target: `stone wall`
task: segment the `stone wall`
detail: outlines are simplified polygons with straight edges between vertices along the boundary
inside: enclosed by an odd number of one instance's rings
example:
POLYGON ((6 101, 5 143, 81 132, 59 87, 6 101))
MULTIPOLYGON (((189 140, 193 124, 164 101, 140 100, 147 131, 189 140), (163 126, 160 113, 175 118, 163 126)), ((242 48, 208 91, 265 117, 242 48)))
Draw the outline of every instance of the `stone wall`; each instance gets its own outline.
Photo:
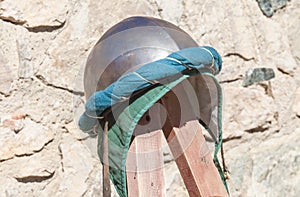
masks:
MULTIPOLYGON (((284 1, 262 1, 246 0, 242 1, 186 0, 163 1, 147 0, 102 1, 96 0, 0 0, 0 116, 1 120, 0 131, 0 196, 101 196, 102 185, 101 174, 101 166, 95 153, 95 142, 80 132, 76 125, 77 116, 83 101, 82 70, 90 50, 104 32, 110 27, 124 18, 135 15, 143 15, 152 16, 168 20, 184 29, 201 45, 211 45, 221 53, 224 61, 223 69, 219 77, 224 93, 224 144, 226 160, 230 174, 229 184, 232 196, 300 196, 300 79, 299 75, 300 69, 300 0, 284 1), (273 79, 244 87, 243 82, 246 72, 253 68, 272 68, 275 74, 273 79)), ((188 196, 174 163, 173 159, 166 161, 167 181, 167 196, 188 196)))

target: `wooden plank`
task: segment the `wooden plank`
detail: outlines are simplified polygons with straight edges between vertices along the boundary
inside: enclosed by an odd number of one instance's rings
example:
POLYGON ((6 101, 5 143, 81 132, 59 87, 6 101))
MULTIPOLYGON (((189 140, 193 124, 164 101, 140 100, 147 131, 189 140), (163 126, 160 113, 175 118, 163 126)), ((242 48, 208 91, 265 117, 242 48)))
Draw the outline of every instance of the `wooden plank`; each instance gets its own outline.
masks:
POLYGON ((173 89, 174 92, 168 93, 162 100, 163 105, 165 106, 168 113, 167 119, 163 128, 164 133, 177 164, 178 167, 187 189, 189 193, 190 197, 224 196, 228 196, 228 195, 217 170, 214 164, 209 150, 201 131, 201 128, 192 110, 193 105, 187 97, 183 87, 180 85, 173 89))
POLYGON ((132 142, 128 153, 126 165, 127 171, 127 177, 128 193, 129 197, 142 197, 147 196, 152 197, 162 197, 166 196, 165 185, 164 181, 163 158, 162 143, 163 137, 163 133, 161 129, 158 110, 157 105, 149 109, 150 113, 146 113, 139 123, 135 130, 135 137, 132 142))

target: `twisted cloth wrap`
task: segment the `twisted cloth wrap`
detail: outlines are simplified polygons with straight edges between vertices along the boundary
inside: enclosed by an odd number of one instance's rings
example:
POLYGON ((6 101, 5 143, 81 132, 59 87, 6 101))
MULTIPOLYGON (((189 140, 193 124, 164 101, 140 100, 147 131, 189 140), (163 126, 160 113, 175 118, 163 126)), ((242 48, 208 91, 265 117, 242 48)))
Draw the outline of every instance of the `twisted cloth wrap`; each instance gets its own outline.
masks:
MULTIPOLYGON (((110 125, 108 135, 108 153, 109 157, 110 177, 118 193, 122 197, 127 197, 126 162, 127 155, 133 132, 138 122, 145 112, 168 92, 179 83, 193 75, 199 74, 209 76, 215 84, 218 94, 218 128, 217 135, 210 131, 207 125, 203 125, 210 132, 216 143, 214 162, 219 171, 221 177, 227 190, 227 187, 223 172, 218 161, 217 154, 220 148, 222 141, 221 118, 222 92, 217 80, 214 76, 220 72, 222 67, 222 60, 218 52, 211 47, 207 46, 202 47, 188 48, 173 53, 163 59, 146 64, 140 67, 135 70, 124 75, 105 89, 94 93, 87 101, 85 107, 85 111, 80 118, 78 125, 82 131, 92 134, 96 126, 99 125, 99 117, 101 117, 104 111, 111 107, 113 107, 120 103, 126 103, 135 91, 145 90, 142 95, 127 104, 118 115, 116 120, 110 125)), ((102 132, 98 137, 98 153, 101 160, 102 156, 101 146, 102 146, 102 132)))

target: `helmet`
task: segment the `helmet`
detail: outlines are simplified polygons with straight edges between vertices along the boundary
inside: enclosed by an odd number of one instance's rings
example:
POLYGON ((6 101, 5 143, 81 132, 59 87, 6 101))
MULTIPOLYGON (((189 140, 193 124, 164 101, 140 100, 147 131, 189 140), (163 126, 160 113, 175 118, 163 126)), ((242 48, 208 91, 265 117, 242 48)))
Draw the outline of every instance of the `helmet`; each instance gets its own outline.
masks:
POLYGON ((131 17, 122 21, 111 28, 101 37, 92 50, 88 58, 85 69, 84 78, 84 90, 87 99, 96 91, 104 89, 124 74, 133 70, 145 64, 165 57, 171 53, 186 48, 193 47, 197 47, 197 44, 188 34, 178 27, 166 21, 150 17, 131 17))
MULTIPOLYGON (((197 43, 184 31, 178 27, 166 21, 150 17, 142 17, 131 17, 122 21, 111 28, 101 37, 92 50, 87 60, 84 75, 84 87, 85 95, 87 99, 95 92, 104 89, 114 82, 123 75, 145 64, 164 58, 170 54, 185 48, 198 47, 197 43)), ((211 76, 205 75, 196 75, 188 79, 189 84, 192 86, 196 95, 195 112, 196 116, 200 119, 204 126, 213 131, 213 135, 214 140, 218 141, 219 119, 220 93, 217 82, 211 76)))

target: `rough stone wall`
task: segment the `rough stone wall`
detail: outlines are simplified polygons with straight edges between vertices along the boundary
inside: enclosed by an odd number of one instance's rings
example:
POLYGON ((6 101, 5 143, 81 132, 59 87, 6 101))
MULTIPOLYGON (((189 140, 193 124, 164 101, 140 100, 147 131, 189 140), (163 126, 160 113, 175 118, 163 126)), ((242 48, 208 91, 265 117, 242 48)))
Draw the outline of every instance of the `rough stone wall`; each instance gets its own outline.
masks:
MULTIPOLYGON (((144 15, 153 16, 168 20, 178 25, 189 33, 201 45, 212 45, 222 54, 224 62, 222 71, 219 77, 224 93, 224 122, 225 154, 230 174, 229 186, 233 196, 300 196, 300 85, 300 0, 284 1, 262 1, 246 0, 240 1, 228 0, 224 1, 208 0, 176 0, 172 1, 150 0, 101 1, 97 0, 0 0, 0 116, 1 120, 0 131, 0 196, 101 196, 101 165, 89 146, 95 144, 80 132, 76 126, 76 106, 83 100, 82 75, 82 68, 92 47, 107 29, 124 18, 135 15, 144 15), (269 81, 257 83, 247 87, 242 86, 246 70, 262 67, 274 69, 275 77, 269 81)), ((167 178, 167 196, 188 196, 174 163, 171 158, 166 164, 167 178)))

